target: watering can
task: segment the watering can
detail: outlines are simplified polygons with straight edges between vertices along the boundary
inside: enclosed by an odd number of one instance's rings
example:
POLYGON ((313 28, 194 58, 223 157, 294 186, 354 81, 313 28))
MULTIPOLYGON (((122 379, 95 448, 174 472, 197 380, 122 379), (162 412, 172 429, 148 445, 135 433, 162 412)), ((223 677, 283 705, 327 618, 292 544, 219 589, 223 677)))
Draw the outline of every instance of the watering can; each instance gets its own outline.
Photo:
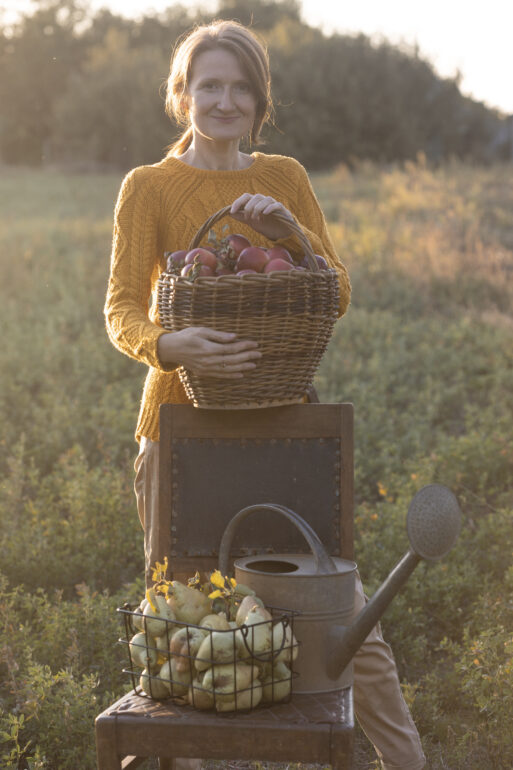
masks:
POLYGON ((230 521, 223 534, 219 551, 219 569, 223 575, 228 575, 230 547, 238 525, 249 515, 262 510, 269 510, 285 517, 299 529, 310 547, 312 554, 268 554, 247 556, 234 561, 236 581, 249 586, 266 605, 288 608, 298 613, 294 620, 294 633, 300 645, 300 653, 295 664, 298 675, 293 681, 293 691, 299 693, 311 693, 336 691, 352 684, 352 658, 399 590, 406 582, 421 559, 432 561, 439 559, 451 549, 458 536, 461 524, 461 513, 455 495, 445 486, 434 484, 424 487, 413 497, 408 510, 406 524, 410 547, 360 613, 353 619, 356 563, 329 555, 312 527, 298 514, 282 505, 267 503, 248 506, 237 513, 230 521))

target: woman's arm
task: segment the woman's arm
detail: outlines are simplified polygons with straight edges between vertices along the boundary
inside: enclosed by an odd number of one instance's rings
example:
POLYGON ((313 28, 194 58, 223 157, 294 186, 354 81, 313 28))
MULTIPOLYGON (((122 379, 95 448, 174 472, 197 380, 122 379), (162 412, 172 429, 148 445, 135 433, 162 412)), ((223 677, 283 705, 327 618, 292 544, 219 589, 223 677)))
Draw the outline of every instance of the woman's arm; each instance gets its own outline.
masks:
POLYGON ((176 365, 163 364, 158 354, 158 339, 166 331, 149 320, 148 313, 152 284, 152 276, 156 268, 157 256, 161 251, 158 237, 160 209, 159 190, 155 183, 155 171, 149 168, 142 167, 132 170, 123 180, 115 210, 110 274, 104 311, 108 336, 115 347, 125 354, 150 366, 167 371, 172 370, 176 365))
POLYGON ((237 340, 235 335, 204 328, 192 327, 179 332, 169 332, 150 321, 147 313, 157 264, 157 256, 162 250, 159 240, 160 192, 155 183, 154 170, 142 167, 129 173, 122 184, 115 211, 114 232, 110 275, 105 308, 106 327, 110 339, 117 349, 135 359, 160 370, 169 372, 182 365, 195 372, 226 379, 240 378, 246 370, 253 369, 261 355, 255 342, 237 340))

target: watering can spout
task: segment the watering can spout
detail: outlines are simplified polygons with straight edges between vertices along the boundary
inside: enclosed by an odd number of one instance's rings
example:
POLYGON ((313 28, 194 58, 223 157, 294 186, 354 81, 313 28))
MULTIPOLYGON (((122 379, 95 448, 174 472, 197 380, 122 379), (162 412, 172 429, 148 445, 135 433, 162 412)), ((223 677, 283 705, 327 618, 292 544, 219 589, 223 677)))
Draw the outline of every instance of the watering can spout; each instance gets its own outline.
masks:
POLYGON ((407 580, 422 558, 432 562, 445 555, 453 546, 458 536, 461 524, 461 513, 456 498, 449 489, 441 485, 428 485, 420 490, 411 501, 407 516, 407 530, 411 547, 397 564, 371 599, 349 626, 334 625, 330 630, 326 646, 327 673, 330 678, 335 680, 340 676, 392 600, 407 580))

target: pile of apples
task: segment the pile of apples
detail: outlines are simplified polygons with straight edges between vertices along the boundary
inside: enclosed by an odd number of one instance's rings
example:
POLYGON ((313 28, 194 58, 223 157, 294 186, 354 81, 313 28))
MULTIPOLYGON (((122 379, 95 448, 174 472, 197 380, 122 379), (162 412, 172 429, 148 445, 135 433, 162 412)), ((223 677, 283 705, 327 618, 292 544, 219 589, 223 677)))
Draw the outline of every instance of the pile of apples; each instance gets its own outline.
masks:
MULTIPOLYGON (((219 277, 228 275, 266 274, 278 271, 303 271, 311 269, 306 255, 298 261, 292 257, 288 250, 278 245, 268 249, 252 245, 245 236, 238 234, 229 234, 219 240, 212 230, 207 239, 213 246, 198 247, 189 251, 181 250, 164 254, 167 260, 167 272, 193 281, 199 276, 219 277)), ((322 256, 315 255, 319 269, 328 269, 328 264, 322 256)))

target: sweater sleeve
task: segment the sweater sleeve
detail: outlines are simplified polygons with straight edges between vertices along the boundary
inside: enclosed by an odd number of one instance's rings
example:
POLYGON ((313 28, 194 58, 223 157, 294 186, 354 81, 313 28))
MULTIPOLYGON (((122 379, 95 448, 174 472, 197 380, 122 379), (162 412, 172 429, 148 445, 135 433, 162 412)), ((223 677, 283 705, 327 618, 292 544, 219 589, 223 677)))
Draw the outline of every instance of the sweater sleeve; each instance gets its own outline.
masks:
POLYGON ((141 167, 130 171, 123 181, 115 208, 110 274, 104 311, 108 336, 115 347, 128 356, 162 371, 172 371, 176 365, 165 366, 160 360, 157 353, 157 340, 166 330, 151 321, 148 314, 152 285, 152 276, 156 267, 159 250, 159 229, 160 197, 158 188, 154 183, 154 173, 152 169, 141 167))
MULTIPOLYGON (((337 271, 339 279, 340 293, 339 316, 344 315, 350 303, 351 287, 349 276, 347 270, 336 253, 327 225, 326 221, 306 171, 302 165, 296 161, 295 163, 298 170, 297 188, 298 192, 298 198, 297 211, 293 212, 299 225, 308 239, 315 253, 324 256, 329 266, 337 271)), ((294 235, 280 239, 279 243, 292 250, 297 249, 297 241, 294 235)))

